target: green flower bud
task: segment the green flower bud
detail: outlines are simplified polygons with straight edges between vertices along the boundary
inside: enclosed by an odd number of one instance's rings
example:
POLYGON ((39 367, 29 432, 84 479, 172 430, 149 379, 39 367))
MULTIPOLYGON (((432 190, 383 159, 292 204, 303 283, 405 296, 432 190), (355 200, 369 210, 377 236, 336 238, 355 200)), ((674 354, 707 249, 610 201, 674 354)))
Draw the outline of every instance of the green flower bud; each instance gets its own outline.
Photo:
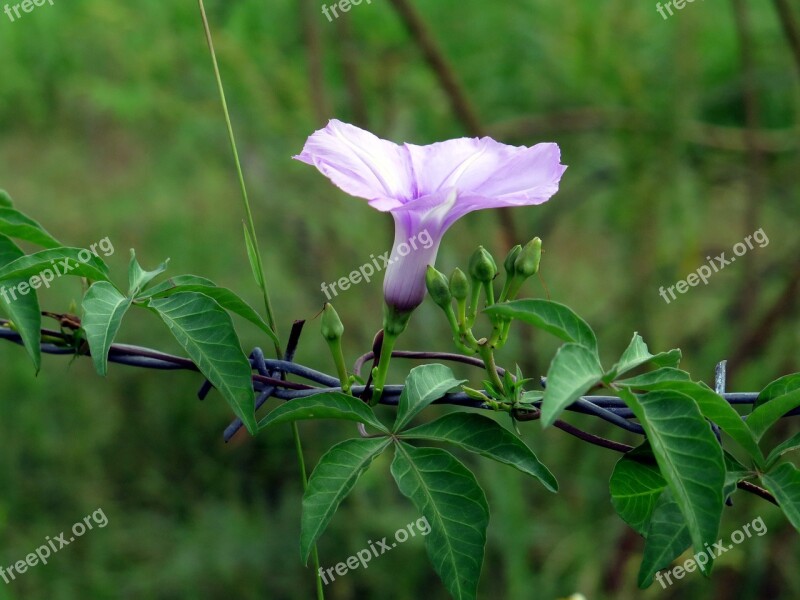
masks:
POLYGON ((522 246, 518 244, 512 248, 508 254, 504 262, 504 268, 506 272, 508 277, 512 277, 515 272, 514 264, 516 259, 522 250, 522 246))
POLYGON ((469 271, 472 278, 482 283, 487 283, 493 280, 497 273, 497 267, 492 255, 481 246, 472 254, 469 264, 469 271))
POLYGON ((344 331, 344 327, 336 311, 330 303, 326 303, 324 307, 321 322, 321 332, 324 338, 329 342, 334 342, 339 340, 342 338, 344 331))
POLYGON ((524 247, 517 257, 514 263, 515 273, 524 278, 528 278, 537 273, 539 269, 542 251, 542 242, 540 238, 536 237, 529 242, 524 247))
POLYGON ((449 288, 452 295, 456 300, 461 301, 466 300, 469 294, 469 283, 468 279, 462 270, 457 267, 452 273, 449 284, 449 288))
POLYGON ((447 278, 440 272, 433 267, 428 265, 426 273, 426 285, 429 293, 433 301, 440 307, 445 308, 450 305, 452 297, 447 278))

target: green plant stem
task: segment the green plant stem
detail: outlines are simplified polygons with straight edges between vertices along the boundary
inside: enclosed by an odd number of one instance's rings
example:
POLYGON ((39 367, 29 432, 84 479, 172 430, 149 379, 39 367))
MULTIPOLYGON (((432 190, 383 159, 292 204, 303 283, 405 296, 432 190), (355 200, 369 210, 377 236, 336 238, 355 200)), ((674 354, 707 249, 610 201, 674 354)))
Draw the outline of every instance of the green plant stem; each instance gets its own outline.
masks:
MULTIPOLYGON (((304 457, 297 422, 293 420, 292 428, 295 445, 303 486, 304 494, 308 486, 308 480, 304 457)), ((317 586, 317 596, 318 600, 324 600, 324 593, 322 581, 319 574, 320 568, 320 564, 318 552, 316 544, 313 544, 311 552, 317 586)))
MULTIPOLYGON (((242 168, 238 152, 231 120, 214 47, 211 33, 203 2, 203 0, 198 0, 199 7, 207 42, 212 60, 214 72, 225 119, 234 160, 243 200, 246 217, 246 227, 254 250, 255 260, 255 269, 258 275, 258 283, 263 295, 263 299, 268 323, 271 329, 277 334, 276 324, 271 302, 266 283, 256 232, 242 168)), ((281 358, 282 354, 280 343, 276 340, 274 344, 277 357, 281 358)))
POLYGON ((498 390, 503 390, 504 386, 499 377, 493 351, 491 347, 485 342, 483 343, 479 343, 479 351, 484 362, 485 363, 486 371, 491 381, 498 390))
MULTIPOLYGON (((274 347, 278 359, 282 358, 282 352, 276 326, 274 314, 267 286, 252 213, 240 159, 217 60, 210 28, 204 6, 203 0, 198 0, 199 8, 206 38, 212 60, 215 77, 226 123, 227 129, 243 200, 246 217, 245 231, 253 250, 254 268, 257 283, 262 293, 267 320, 269 326, 275 334, 274 347)), ((292 423, 292 430, 299 461, 303 487, 304 491, 308 483, 300 436, 296 423, 292 423)), ((320 568, 316 543, 312 548, 312 556, 314 565, 318 600, 324 600, 324 593, 319 572, 320 568)))
POLYGON ((384 336, 378 365, 375 370, 374 379, 374 386, 372 398, 370 403, 371 407, 377 405, 380 400, 386 380, 390 361, 393 349, 399 336, 389 333, 384 328, 384 336))

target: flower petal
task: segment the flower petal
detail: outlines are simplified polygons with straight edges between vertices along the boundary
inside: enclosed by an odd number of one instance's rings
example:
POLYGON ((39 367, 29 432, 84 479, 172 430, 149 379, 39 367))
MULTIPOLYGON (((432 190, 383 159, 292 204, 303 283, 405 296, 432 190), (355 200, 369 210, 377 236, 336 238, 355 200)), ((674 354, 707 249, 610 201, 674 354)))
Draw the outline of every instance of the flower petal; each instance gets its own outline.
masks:
POLYGON ((323 129, 317 131, 308 138, 302 153, 294 158, 316 167, 336 185, 349 194, 369 200, 371 205, 379 210, 386 211, 401 205, 405 201, 413 197, 414 190, 408 153, 403 147, 377 137, 369 132, 334 119, 323 129))
POLYGON ((427 146, 405 145, 410 155, 412 168, 417 182, 416 197, 421 198, 445 188, 456 187, 461 194, 503 199, 509 201, 499 206, 531 204, 544 202, 557 191, 558 182, 566 167, 560 164, 560 150, 556 144, 539 144, 530 148, 505 145, 486 137, 482 138, 463 138, 434 144, 427 146))

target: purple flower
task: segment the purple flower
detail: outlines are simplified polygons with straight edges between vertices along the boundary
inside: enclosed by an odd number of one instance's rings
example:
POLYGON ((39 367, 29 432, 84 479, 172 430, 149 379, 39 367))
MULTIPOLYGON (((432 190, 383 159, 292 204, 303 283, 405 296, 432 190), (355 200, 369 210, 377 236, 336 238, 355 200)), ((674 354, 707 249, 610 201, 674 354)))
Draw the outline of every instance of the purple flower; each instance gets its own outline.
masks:
POLYGON ((373 208, 393 214, 395 222, 395 239, 390 263, 384 279, 384 294, 387 305, 401 312, 410 312, 424 299, 426 266, 434 264, 442 236, 453 223, 466 214, 479 209, 541 204, 555 194, 566 166, 560 164, 560 149, 556 143, 544 143, 529 147, 508 146, 487 138, 461 138, 425 146, 391 143, 360 128, 332 119, 325 128, 317 131, 309 137, 301 154, 296 159, 315 166, 337 186, 351 195, 366 199, 373 208), (426 235, 431 244, 412 243, 426 235))

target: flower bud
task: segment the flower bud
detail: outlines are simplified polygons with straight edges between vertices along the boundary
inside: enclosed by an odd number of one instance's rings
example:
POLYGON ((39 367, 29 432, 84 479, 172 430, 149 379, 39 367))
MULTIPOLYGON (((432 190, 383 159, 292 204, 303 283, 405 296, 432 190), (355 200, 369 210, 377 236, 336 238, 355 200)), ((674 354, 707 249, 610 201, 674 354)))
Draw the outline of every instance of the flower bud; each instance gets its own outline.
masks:
POLYGON ((504 268, 506 272, 508 278, 513 276, 515 272, 514 264, 516 259, 522 250, 522 246, 518 244, 512 248, 508 254, 504 262, 504 268))
POLYGON ((469 264, 469 271, 472 278, 482 283, 487 283, 493 280, 497 273, 497 267, 492 255, 481 246, 472 254, 469 264))
POLYGON ((430 265, 427 268, 425 280, 428 292, 434 302, 439 306, 444 308, 450 305, 452 297, 447 278, 440 272, 430 265))
POLYGON ((469 282, 466 276, 462 270, 457 267, 452 273, 449 284, 449 288, 452 295, 456 300, 461 301, 466 300, 469 294, 469 282))
POLYGON ((542 242, 540 238, 536 237, 526 244, 515 260, 514 267, 516 274, 524 278, 528 278, 537 273, 539 269, 542 251, 542 242))
POLYGON ((344 327, 336 311, 330 303, 326 303, 324 307, 321 322, 321 332, 324 338, 329 342, 334 342, 339 340, 342 338, 344 331, 344 327))

